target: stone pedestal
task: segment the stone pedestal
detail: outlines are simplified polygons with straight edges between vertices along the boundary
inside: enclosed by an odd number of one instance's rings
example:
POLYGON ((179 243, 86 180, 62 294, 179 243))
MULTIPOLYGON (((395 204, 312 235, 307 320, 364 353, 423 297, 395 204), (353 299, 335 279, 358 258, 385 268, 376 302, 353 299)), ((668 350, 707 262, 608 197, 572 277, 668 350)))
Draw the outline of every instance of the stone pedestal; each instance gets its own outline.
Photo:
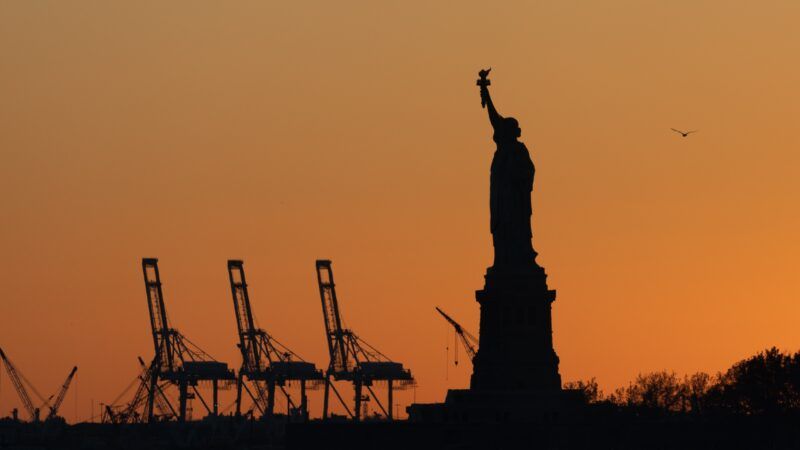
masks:
POLYGON ((518 391, 554 392, 561 390, 561 381, 558 369, 559 360, 553 348, 552 335, 551 304, 555 299, 556 291, 548 289, 545 270, 533 261, 530 265, 504 268, 492 267, 487 270, 484 289, 476 291, 476 298, 481 307, 479 349, 475 359, 471 381, 471 391, 518 391))
POLYGON ((408 409, 410 420, 419 422, 484 424, 495 423, 554 423, 577 420, 583 412, 586 403, 582 392, 575 390, 562 390, 558 368, 559 360, 553 348, 551 314, 551 305, 555 298, 555 291, 548 289, 545 270, 533 261, 529 264, 505 268, 492 267, 487 270, 484 289, 476 291, 476 298, 481 307, 479 349, 474 361, 470 390, 449 390, 444 404, 412 404, 408 409))
POLYGON ((444 403, 428 404, 412 404, 407 409, 410 421, 426 423, 459 423, 472 424, 523 423, 527 424, 548 423, 572 423, 580 420, 585 412, 586 403, 582 390, 508 391, 449 390, 444 403))

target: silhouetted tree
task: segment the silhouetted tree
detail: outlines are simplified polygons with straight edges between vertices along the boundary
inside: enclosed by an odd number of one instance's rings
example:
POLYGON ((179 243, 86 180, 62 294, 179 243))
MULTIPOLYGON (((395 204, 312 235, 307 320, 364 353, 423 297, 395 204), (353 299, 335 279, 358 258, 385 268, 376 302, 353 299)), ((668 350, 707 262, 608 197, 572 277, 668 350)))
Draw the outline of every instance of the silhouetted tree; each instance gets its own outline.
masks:
POLYGON ((595 403, 603 400, 603 392, 599 389, 599 385, 594 377, 589 380, 580 380, 572 382, 565 382, 563 388, 566 389, 579 390, 583 392, 584 397, 588 403, 595 403))
POLYGON ((719 411, 750 415, 783 413, 800 411, 800 353, 790 354, 781 353, 777 348, 773 347, 754 356, 736 363, 725 373, 719 376, 718 382, 710 388, 706 396, 706 404, 719 411))
POLYGON ((605 399, 594 378, 588 381, 579 381, 565 384, 565 388, 580 389, 592 403, 608 402, 628 411, 639 413, 691 413, 695 414, 724 413, 754 415, 800 413, 800 353, 783 353, 773 347, 735 364, 725 372, 714 376, 701 372, 679 378, 674 372, 665 371, 641 374, 626 387, 618 388, 605 399))
POLYGON ((705 408, 706 397, 709 391, 713 386, 713 379, 708 373, 698 372, 690 376, 685 376, 683 383, 683 393, 685 397, 685 401, 688 402, 688 409, 695 413, 702 413, 705 408))
POLYGON ((646 410, 672 412, 686 410, 686 403, 685 386, 674 372, 661 371, 645 374, 640 374, 628 387, 617 389, 610 399, 614 404, 646 410))

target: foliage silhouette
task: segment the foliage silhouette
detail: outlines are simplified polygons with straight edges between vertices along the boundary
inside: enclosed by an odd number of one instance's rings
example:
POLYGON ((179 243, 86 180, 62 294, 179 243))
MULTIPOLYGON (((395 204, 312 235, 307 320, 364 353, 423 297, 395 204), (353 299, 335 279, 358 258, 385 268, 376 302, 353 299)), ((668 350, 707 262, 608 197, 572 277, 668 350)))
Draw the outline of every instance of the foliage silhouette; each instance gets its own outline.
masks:
POLYGON ((612 405, 621 410, 643 415, 687 414, 698 415, 780 415, 800 413, 800 353, 784 353, 773 347, 746 359, 737 362, 726 371, 713 376, 700 372, 680 378, 675 372, 664 371, 641 374, 627 386, 616 389, 611 395, 604 396, 595 379, 565 383, 564 388, 581 390, 589 403, 612 405))

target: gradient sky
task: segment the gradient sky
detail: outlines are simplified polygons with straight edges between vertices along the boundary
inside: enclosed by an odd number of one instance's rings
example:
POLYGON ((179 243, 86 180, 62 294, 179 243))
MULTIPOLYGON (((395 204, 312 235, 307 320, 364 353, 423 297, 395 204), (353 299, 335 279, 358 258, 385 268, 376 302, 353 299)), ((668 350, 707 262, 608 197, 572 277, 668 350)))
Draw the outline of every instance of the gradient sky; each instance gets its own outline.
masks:
MULTIPOLYGON (((555 344, 564 381, 595 377, 607 392, 649 370, 716 371, 769 345, 796 351, 800 345, 799 265, 800 120, 800 3, 796 1, 740 1, 318 2, 6 1, 0 3, 0 242, 0 345, 44 395, 54 392, 74 363, 79 366, 77 385, 61 410, 69 421, 88 419, 92 403, 111 401, 138 373, 136 356, 153 357, 139 258, 158 256, 171 323, 214 356, 238 368, 234 318, 225 265, 227 258, 244 258, 252 303, 262 326, 307 359, 326 367, 327 353, 313 260, 332 258, 344 319, 360 336, 414 371, 419 388, 398 395, 399 403, 442 401, 446 390, 468 385, 469 363, 447 369, 446 346, 453 348, 453 333, 433 309, 436 304, 477 333, 478 304, 473 300, 492 253, 488 222, 488 175, 494 145, 475 82, 479 68, 492 66, 493 96, 501 114, 517 117, 537 168, 533 202, 534 245, 558 295, 553 312, 555 344), (670 127, 701 130, 683 140, 670 127)), ((4 372, 0 377, 0 416, 20 405, 4 372)), ((317 411, 322 397, 315 392, 310 400, 317 411)))

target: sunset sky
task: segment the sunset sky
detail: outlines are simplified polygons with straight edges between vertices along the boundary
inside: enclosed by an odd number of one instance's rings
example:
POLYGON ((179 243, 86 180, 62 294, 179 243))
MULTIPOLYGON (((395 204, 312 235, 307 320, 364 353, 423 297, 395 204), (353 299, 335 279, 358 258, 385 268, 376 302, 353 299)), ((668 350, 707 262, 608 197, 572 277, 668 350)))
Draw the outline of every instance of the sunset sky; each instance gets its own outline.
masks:
MULTIPOLYGON (((533 198, 534 245, 559 297, 553 306, 554 339, 563 381, 595 377, 607 393, 646 371, 716 372, 768 346, 800 350, 800 136, 800 1, 546 1, 174 2, 0 1, 0 331, 0 346, 44 396, 55 392, 73 365, 79 365, 76 387, 61 409, 68 421, 89 420, 93 404, 112 401, 138 373, 137 356, 153 356, 140 258, 158 257, 171 323, 213 356, 237 369, 240 363, 225 260, 243 258, 254 309, 262 326, 306 359, 326 368, 328 361, 314 259, 331 258, 345 323, 372 345, 412 370, 420 386, 397 396, 398 403, 443 401, 447 388, 467 387, 471 365, 452 366, 453 332, 433 308, 439 306, 477 335, 479 309, 474 295, 492 258, 488 205, 489 167, 495 146, 475 82, 479 69, 491 66, 492 94, 500 113, 517 118, 537 169, 533 198), (685 139, 670 127, 700 130, 685 139)), ((21 405, 4 370, 0 377, 0 417, 21 405)), ((310 396, 315 415, 322 404, 320 390, 310 396)))

